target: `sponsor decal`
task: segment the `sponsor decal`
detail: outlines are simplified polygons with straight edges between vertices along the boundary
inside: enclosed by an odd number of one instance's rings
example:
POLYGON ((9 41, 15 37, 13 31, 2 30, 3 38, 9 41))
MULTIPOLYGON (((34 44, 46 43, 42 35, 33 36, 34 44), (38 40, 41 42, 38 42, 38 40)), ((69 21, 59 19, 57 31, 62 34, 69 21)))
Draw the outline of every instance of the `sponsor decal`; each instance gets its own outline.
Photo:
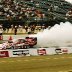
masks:
POLYGON ((30 55, 29 52, 29 50, 20 50, 16 51, 13 51, 13 55, 24 55, 22 56, 30 55))
POLYGON ((55 52, 58 54, 61 54, 62 52, 60 48, 56 49, 55 48, 55 52))
POLYGON ((59 49, 55 49, 55 51, 57 54, 61 54, 68 53, 68 49, 66 48, 57 48, 59 49))
POLYGON ((62 53, 68 53, 68 49, 67 48, 63 48, 62 51, 62 53))
POLYGON ((46 50, 44 49, 38 49, 37 51, 39 55, 46 55, 46 50))
POLYGON ((8 51, 0 51, 0 57, 9 57, 9 55, 8 51))

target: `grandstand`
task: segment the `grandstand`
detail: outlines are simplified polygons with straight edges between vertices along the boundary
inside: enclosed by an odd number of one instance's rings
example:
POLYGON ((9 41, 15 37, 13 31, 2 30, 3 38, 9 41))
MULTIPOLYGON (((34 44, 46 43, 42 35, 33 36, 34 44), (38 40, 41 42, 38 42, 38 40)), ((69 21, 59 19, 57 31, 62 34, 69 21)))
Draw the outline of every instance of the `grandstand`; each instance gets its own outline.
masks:
POLYGON ((72 22, 71 19, 70 19, 66 17, 66 13, 71 9, 72 5, 64 0, 0 0, 0 22, 1 24, 5 24, 4 26, 8 25, 7 24, 11 25, 12 24, 16 25, 19 24, 23 25, 28 24, 28 25, 31 24, 41 24, 39 25, 45 24, 47 27, 48 25, 52 26, 57 23, 60 24, 58 23, 68 21, 72 22))

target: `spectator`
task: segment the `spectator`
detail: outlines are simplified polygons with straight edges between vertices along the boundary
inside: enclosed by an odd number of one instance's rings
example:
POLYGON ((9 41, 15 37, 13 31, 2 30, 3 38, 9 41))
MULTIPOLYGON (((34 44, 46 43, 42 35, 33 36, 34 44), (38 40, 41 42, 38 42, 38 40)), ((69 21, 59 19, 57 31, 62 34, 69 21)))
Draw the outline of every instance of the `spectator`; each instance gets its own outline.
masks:
POLYGON ((19 28, 18 26, 20 32, 22 32, 23 27, 20 25, 19 24, 19 28))
POLYGON ((25 26, 25 29, 27 33, 28 31, 28 26, 25 26))
POLYGON ((35 29, 35 25, 32 25, 31 28, 31 33, 34 33, 35 29))
POLYGON ((32 28, 28 27, 28 34, 31 34, 31 29, 32 28))
POLYGON ((15 31, 14 30, 14 27, 12 23, 11 28, 11 32, 15 31))
POLYGON ((15 26, 14 35, 17 35, 17 26, 15 26))
POLYGON ((3 31, 2 25, 0 25, 0 35, 2 35, 3 31))

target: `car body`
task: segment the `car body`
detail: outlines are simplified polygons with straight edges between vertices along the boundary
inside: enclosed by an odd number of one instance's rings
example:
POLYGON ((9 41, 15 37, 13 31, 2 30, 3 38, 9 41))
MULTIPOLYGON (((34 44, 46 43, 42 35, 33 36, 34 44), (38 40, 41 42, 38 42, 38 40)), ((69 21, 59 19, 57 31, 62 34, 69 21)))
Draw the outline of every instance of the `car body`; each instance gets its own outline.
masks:
POLYGON ((4 43, 0 44, 0 49, 20 49, 23 48, 21 49, 28 48, 32 47, 37 44, 37 38, 35 37, 28 37, 24 38, 20 38, 11 40, 9 40, 4 43))

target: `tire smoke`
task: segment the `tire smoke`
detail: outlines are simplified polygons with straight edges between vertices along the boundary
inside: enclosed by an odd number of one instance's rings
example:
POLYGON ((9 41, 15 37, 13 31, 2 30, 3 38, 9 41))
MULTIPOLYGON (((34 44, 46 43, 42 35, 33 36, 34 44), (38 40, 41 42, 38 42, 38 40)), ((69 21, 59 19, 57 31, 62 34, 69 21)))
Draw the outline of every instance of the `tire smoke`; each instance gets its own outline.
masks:
POLYGON ((72 24, 68 22, 63 23, 62 21, 60 24, 61 25, 56 24, 52 27, 51 28, 51 29, 46 28, 48 29, 46 29, 42 32, 38 32, 38 33, 34 35, 29 35, 32 37, 37 37, 38 42, 37 40, 37 46, 40 47, 48 47, 61 46, 72 46, 72 24))

